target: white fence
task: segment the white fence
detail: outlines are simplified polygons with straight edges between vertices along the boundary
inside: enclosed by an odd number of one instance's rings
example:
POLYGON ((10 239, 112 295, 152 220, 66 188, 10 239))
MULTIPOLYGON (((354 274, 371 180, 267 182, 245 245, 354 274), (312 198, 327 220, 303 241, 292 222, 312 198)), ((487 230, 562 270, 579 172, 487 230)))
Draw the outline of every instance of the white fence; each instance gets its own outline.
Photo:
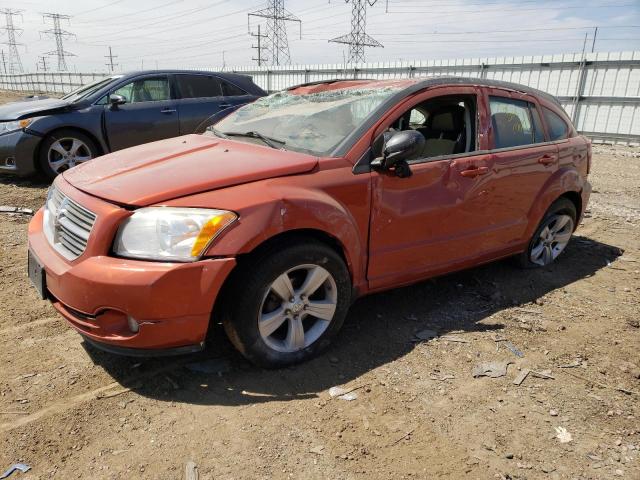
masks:
MULTIPOLYGON (((241 73, 252 76, 255 82, 266 90, 273 91, 308 82, 338 78, 363 78, 384 79, 450 75, 493 79, 525 84, 557 96, 579 130, 597 141, 633 144, 640 145, 640 51, 629 52, 582 54, 566 54, 542 56, 394 62, 350 65, 303 65, 256 67, 226 67, 224 71, 241 73)), ((79 86, 102 77, 105 74, 77 73, 34 73, 18 75, 0 75, 0 89, 28 92, 66 93, 79 86)), ((214 67, 205 67, 201 70, 217 71, 214 67)))

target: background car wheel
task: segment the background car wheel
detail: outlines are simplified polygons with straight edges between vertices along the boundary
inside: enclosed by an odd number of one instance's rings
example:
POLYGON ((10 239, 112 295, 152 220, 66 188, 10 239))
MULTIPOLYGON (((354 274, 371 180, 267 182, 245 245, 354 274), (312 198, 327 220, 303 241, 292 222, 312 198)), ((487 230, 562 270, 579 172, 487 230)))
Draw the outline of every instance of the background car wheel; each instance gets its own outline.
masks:
POLYGON ((551 205, 533 236, 528 246, 527 250, 517 257, 518 262, 522 268, 537 268, 546 266, 550 264, 563 252, 570 240, 575 228, 577 214, 575 206, 571 201, 565 198, 560 198, 551 205))
POLYGON ((40 148, 39 157, 40 168, 43 174, 52 180, 59 174, 76 165, 89 160, 99 155, 99 151, 93 140, 86 135, 76 130, 64 129, 55 132, 45 138, 40 148))
POLYGON ((231 342, 250 361, 260 366, 270 368, 281 367, 301 362, 311 358, 327 347, 341 327, 349 307, 351 298, 351 285, 349 273, 341 257, 330 247, 312 240, 304 240, 304 243, 295 244, 266 252, 258 258, 253 258, 242 267, 233 284, 230 304, 223 323, 231 342))

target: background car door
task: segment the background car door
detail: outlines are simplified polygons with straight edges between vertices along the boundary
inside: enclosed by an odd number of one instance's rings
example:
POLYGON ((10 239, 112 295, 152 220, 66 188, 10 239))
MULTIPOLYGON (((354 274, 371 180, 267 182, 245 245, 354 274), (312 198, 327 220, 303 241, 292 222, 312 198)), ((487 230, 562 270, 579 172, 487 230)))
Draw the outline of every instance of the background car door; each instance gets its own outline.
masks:
POLYGON ((469 203, 484 195, 488 175, 491 156, 485 149, 484 137, 478 134, 478 126, 484 121, 485 113, 478 99, 479 90, 474 87, 451 87, 431 90, 407 102, 407 108, 399 109, 396 118, 420 117, 416 114, 406 115, 412 108, 432 99, 438 99, 444 95, 464 95, 476 103, 475 118, 470 118, 466 122, 473 125, 474 147, 461 154, 436 156, 431 158, 419 158, 409 162, 412 173, 410 177, 400 178, 389 172, 372 172, 372 207, 370 233, 370 251, 368 277, 371 288, 411 281, 448 268, 468 258, 475 258, 477 252, 485 248, 477 242, 482 238, 489 213, 469 208, 469 203))
POLYGON ((179 99, 178 104, 180 127, 180 134, 188 134, 195 133, 199 126, 210 117, 226 109, 232 110, 234 106, 253 100, 253 96, 249 95, 238 87, 214 75, 192 74, 179 74, 175 75, 179 99))
POLYGON ((115 108, 107 104, 105 108, 105 125, 109 144, 112 151, 179 135, 179 124, 176 105, 176 101, 172 98, 168 75, 138 78, 117 89, 110 94, 121 95, 126 99, 126 103, 115 108))

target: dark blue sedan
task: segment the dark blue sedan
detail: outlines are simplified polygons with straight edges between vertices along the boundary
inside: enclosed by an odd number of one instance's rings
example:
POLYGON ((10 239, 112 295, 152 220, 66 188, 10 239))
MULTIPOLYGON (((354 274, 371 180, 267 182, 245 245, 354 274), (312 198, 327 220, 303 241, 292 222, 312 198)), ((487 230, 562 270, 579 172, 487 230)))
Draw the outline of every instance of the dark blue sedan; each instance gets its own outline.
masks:
POLYGON ((59 99, 44 98, 28 99, 0 106, 0 172, 11 173, 23 176, 39 172, 51 178, 77 164, 110 152, 153 141, 199 131, 239 106, 253 101, 266 93, 246 76, 236 74, 195 71, 145 71, 111 76, 83 87, 59 99))

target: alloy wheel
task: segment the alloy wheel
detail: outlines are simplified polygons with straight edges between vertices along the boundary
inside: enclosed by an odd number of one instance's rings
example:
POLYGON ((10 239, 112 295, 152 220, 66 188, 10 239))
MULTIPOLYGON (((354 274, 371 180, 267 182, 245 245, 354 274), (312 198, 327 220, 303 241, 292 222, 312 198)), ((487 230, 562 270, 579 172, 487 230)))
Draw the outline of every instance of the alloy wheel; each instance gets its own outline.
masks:
POLYGON ((58 139, 50 146, 47 154, 47 158, 50 168, 56 173, 60 173, 73 167, 78 164, 85 162, 92 159, 92 153, 88 146, 82 141, 76 138, 67 137, 58 139))
POLYGON ((281 352, 295 352, 303 349, 314 343, 328 328, 336 311, 338 295, 335 279, 324 267, 312 264, 305 264, 294 267, 283 273, 272 282, 264 296, 258 316, 258 325, 261 338, 272 349, 281 352))
POLYGON ((541 266, 546 266, 553 262, 562 252, 568 244, 574 229, 574 222, 571 216, 564 214, 555 214, 546 223, 545 227, 542 229, 531 250, 530 257, 531 262, 541 266))

